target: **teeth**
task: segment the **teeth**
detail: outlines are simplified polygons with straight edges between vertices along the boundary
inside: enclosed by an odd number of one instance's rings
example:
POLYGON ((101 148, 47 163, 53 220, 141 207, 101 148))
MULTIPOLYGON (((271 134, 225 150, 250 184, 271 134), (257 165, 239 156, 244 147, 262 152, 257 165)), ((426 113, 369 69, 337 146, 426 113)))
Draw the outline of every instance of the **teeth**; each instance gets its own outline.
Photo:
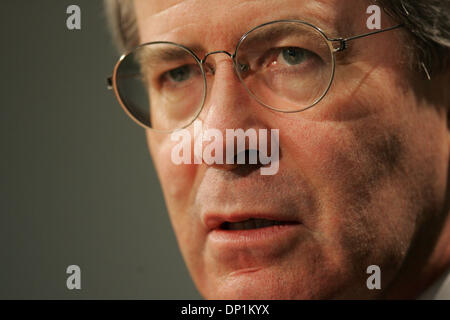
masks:
POLYGON ((280 225, 284 223, 283 222, 270 220, 262 219, 249 219, 249 220, 238 222, 233 223, 227 222, 223 225, 224 229, 233 230, 244 230, 262 228, 276 225, 280 225))

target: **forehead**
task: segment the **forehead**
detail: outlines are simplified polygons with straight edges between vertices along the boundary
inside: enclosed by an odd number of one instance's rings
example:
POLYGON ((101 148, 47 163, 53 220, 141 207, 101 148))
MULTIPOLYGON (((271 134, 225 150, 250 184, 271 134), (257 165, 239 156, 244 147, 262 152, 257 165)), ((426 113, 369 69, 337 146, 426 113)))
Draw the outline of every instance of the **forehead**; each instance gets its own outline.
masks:
POLYGON ((157 14, 177 5, 185 1, 183 0, 154 0, 150 1, 146 0, 134 0, 135 5, 138 5, 140 9, 141 8, 152 14, 157 14))
POLYGON ((193 37, 199 38, 210 43, 218 39, 230 38, 234 42, 245 32, 261 23, 281 19, 300 19, 314 24, 333 36, 338 33, 340 26, 345 25, 349 26, 348 19, 349 14, 356 13, 357 20, 365 21, 366 1, 331 0, 312 1, 308 0, 203 0, 135 0, 135 5, 141 43, 162 40, 180 42, 180 38, 193 37))

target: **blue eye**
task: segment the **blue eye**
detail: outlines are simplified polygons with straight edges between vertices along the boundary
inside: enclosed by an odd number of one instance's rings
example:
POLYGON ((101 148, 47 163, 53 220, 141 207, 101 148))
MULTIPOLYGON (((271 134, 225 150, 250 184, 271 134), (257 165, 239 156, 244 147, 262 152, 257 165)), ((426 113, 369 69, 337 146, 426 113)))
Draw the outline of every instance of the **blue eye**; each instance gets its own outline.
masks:
POLYGON ((296 65, 302 63, 308 56, 308 54, 306 50, 301 48, 295 47, 290 47, 282 49, 281 54, 285 62, 290 65, 296 65))
POLYGON ((167 75, 171 78, 169 79, 175 82, 180 82, 185 81, 189 79, 191 75, 191 70, 189 66, 187 65, 180 67, 173 69, 167 72, 167 75))

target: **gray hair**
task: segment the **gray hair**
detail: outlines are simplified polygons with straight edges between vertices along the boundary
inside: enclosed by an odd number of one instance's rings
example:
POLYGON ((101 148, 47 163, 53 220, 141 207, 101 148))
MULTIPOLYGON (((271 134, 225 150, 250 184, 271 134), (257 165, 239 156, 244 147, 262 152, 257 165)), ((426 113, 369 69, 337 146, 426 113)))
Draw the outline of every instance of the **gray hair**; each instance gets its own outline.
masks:
POLYGON ((397 21, 403 24, 409 32, 411 36, 411 42, 410 47, 414 53, 414 61, 416 65, 427 69, 426 72, 438 72, 443 70, 448 67, 449 62, 450 40, 450 0, 425 0, 421 1, 415 0, 379 0, 380 5, 385 9, 387 13, 397 21))
POLYGON ((134 8, 134 1, 130 0, 104 0, 104 6, 108 21, 109 27, 116 45, 119 51, 123 52, 131 50, 139 44, 139 36, 134 8))
MULTIPOLYGON (((425 68, 427 72, 433 73, 441 71, 448 67, 449 62, 450 40, 450 0, 378 0, 377 2, 384 8, 387 13, 399 23, 403 24, 409 32, 411 41, 409 46, 414 53, 413 60, 416 67, 425 68)), ((130 50, 139 44, 139 35, 137 27, 134 5, 132 0, 104 0, 105 7, 109 22, 110 27, 119 50, 124 51, 130 50)))

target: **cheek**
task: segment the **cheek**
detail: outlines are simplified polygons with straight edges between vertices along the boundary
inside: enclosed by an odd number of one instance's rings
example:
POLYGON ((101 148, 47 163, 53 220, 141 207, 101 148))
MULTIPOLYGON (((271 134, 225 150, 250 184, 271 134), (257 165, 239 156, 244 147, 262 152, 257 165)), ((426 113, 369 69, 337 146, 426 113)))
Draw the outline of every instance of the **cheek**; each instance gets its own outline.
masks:
MULTIPOLYGON (((393 107, 375 97, 366 101, 358 101, 354 95, 352 100, 340 100, 340 105, 322 106, 331 110, 349 110, 350 114, 359 116, 348 121, 335 121, 336 112, 323 110, 318 112, 315 118, 299 118, 294 125, 284 126, 286 130, 280 130, 280 139, 286 164, 292 170, 301 171, 314 188, 318 209, 309 222, 309 228, 316 231, 324 254, 331 263, 346 270, 362 269, 357 274, 375 261, 389 270, 388 266, 397 267, 405 253, 405 247, 412 237, 414 230, 413 216, 417 212, 408 210, 410 195, 405 192, 403 186, 410 183, 407 178, 406 167, 408 163, 408 128, 398 115, 392 114, 393 107), (383 110, 374 113, 370 110, 383 110)), ((366 92, 364 97, 371 97, 366 92)))
POLYGON ((285 118, 281 120, 286 123, 282 126, 287 130, 280 130, 280 140, 284 139, 287 153, 291 153, 292 162, 298 162, 298 168, 305 171, 318 192, 322 205, 366 207, 371 201, 372 195, 391 182, 402 178, 402 164, 406 161, 408 132, 411 120, 403 115, 411 113, 411 106, 416 101, 399 101, 399 97, 405 96, 404 88, 398 84, 396 77, 392 77, 392 70, 365 70, 364 64, 354 64, 346 68, 345 72, 341 72, 336 76, 335 84, 322 102, 314 108, 298 115, 292 120, 285 118), (371 77, 363 77, 362 69, 370 73, 371 77))
POLYGON ((161 135, 154 133, 147 133, 147 139, 149 148, 160 182, 171 222, 173 227, 179 244, 182 251, 187 248, 183 243, 192 243, 201 241, 200 231, 198 230, 198 219, 191 214, 195 214, 195 210, 191 210, 190 204, 193 197, 195 188, 194 184, 198 166, 193 164, 191 165, 184 164, 176 165, 171 161, 171 154, 173 146, 177 143, 170 140, 170 135, 161 135), (192 234, 196 234, 197 238, 190 239, 192 234))
POLYGON ((189 165, 183 164, 177 165, 172 162, 171 159, 172 150, 177 143, 170 140, 170 135, 147 132, 147 139, 148 145, 163 191, 170 212, 172 207, 175 211, 185 205, 193 187, 194 180, 197 169, 197 165, 189 165))
POLYGON ((395 128, 383 123, 368 120, 359 122, 348 123, 320 122, 310 122, 306 121, 296 127, 295 132, 286 131, 284 136, 280 130, 280 141, 284 142, 283 154, 294 164, 288 164, 291 166, 295 165, 298 170, 302 170, 321 197, 326 196, 335 202, 358 203, 370 203, 370 194, 385 181, 391 179, 400 168, 404 155, 404 138, 400 128, 395 128))
POLYGON ((197 259, 204 244, 206 235, 205 230, 201 229, 195 209, 191 204, 195 194, 195 180, 198 170, 198 165, 190 165, 186 164, 176 165, 171 161, 172 148, 178 143, 170 140, 170 135, 162 135, 147 132, 147 137, 148 145, 161 185, 169 215, 178 243, 179 247, 187 265, 189 270, 200 270, 200 275, 203 267, 201 263, 201 259, 197 259))

